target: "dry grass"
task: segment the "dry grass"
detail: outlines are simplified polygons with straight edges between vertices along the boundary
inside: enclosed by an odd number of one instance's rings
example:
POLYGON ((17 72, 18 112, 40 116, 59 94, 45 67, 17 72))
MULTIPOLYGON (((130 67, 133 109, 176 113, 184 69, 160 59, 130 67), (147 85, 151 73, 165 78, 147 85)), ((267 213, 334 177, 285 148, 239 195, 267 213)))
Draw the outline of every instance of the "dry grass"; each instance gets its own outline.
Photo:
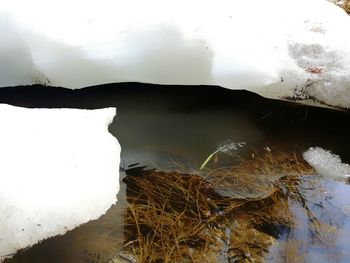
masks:
POLYGON ((329 0, 332 2, 344 9, 349 15, 350 13, 350 0, 329 0))
POLYGON ((350 0, 346 0, 345 2, 344 0, 344 3, 342 7, 349 15, 350 13, 350 0))
MULTIPOLYGON (((281 232, 289 232, 294 225, 294 218, 290 211, 288 199, 292 199, 298 202, 304 202, 299 191, 300 176, 312 173, 312 169, 296 153, 270 152, 259 154, 255 153, 253 157, 234 166, 215 170, 206 170, 204 176, 154 171, 130 170, 125 180, 128 187, 127 196, 130 205, 125 220, 125 243, 123 247, 124 253, 132 257, 128 262, 215 262, 227 260, 243 262, 262 261, 272 245, 276 243, 281 232)), ((313 217, 311 210, 309 216, 313 217)))

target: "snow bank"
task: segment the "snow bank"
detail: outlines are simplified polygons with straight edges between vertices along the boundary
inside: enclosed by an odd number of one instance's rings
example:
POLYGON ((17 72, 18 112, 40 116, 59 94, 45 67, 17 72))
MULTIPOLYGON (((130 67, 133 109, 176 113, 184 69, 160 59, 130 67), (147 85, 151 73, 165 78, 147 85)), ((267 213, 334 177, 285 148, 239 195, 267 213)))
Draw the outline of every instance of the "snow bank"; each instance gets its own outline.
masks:
POLYGON ((338 180, 342 180, 342 181, 350 179, 350 165, 342 162, 339 156, 334 154, 330 151, 325 150, 319 147, 312 147, 304 153, 303 156, 306 161, 322 176, 338 180))
POLYGON ((346 108, 350 108, 350 38, 346 32, 350 25, 350 17, 337 6, 325 0, 268 0, 234 1, 230 0, 214 1, 180 0, 174 1, 154 0, 142 1, 102 0, 84 1, 55 0, 51 1, 39 0, 26 1, 14 0, 3 0, 0 9, 0 86, 7 86, 38 83, 71 88, 76 88, 105 83, 131 81, 164 84, 201 84, 218 85, 232 89, 247 89, 271 98, 298 100, 305 103, 325 104, 346 108))
POLYGON ((119 161, 120 147, 117 141, 108 131, 108 126, 112 121, 117 109, 111 108, 95 110, 59 109, 29 109, 0 104, 0 258, 0 262, 6 257, 14 253, 19 249, 28 247, 46 238, 64 233, 69 230, 90 220, 98 218, 116 201, 116 197, 119 187, 119 161))

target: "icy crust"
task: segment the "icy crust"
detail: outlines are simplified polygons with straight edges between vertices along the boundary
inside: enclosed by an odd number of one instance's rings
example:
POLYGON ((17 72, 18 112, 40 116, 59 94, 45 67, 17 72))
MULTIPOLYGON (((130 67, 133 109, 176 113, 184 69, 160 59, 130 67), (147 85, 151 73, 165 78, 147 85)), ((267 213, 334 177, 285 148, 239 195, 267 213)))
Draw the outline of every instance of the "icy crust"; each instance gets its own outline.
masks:
POLYGON ((117 201, 116 196, 119 189, 119 175, 120 147, 118 142, 108 131, 108 126, 112 121, 116 112, 116 108, 110 108, 95 110, 61 109, 29 109, 0 104, 0 209, 0 261, 19 250, 33 245, 39 241, 56 235, 63 234, 79 225, 99 217, 113 204, 117 201))
POLYGON ((303 156, 306 161, 322 176, 338 180, 348 181, 350 177, 350 165, 342 162, 341 158, 337 155, 333 154, 331 151, 325 150, 319 147, 312 147, 304 153, 303 156))
POLYGON ((3 0, 0 6, 0 86, 9 86, 38 83, 75 89, 98 84, 131 81, 162 84, 217 85, 232 89, 247 89, 271 98, 295 100, 307 103, 350 108, 350 38, 346 30, 350 25, 350 17, 340 8, 326 0, 295 0, 209 1, 183 0, 171 1, 155 0, 141 1, 103 0, 83 1, 55 0, 51 1, 39 0, 28 1, 12 0, 3 0))

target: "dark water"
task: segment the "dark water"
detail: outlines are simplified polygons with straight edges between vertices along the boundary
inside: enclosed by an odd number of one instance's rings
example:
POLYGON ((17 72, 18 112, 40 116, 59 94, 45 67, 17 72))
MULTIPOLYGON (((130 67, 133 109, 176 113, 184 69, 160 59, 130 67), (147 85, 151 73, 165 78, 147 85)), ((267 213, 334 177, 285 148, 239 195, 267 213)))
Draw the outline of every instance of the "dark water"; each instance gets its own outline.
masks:
MULTIPOLYGON (((122 169, 135 163, 167 170, 195 171, 211 152, 227 140, 247 143, 238 153, 242 155, 254 149, 279 146, 287 148, 296 146, 302 151, 311 146, 319 146, 332 151, 341 156, 344 162, 350 163, 350 149, 348 141, 350 130, 350 113, 304 106, 278 101, 269 100, 245 91, 231 91, 216 87, 200 86, 162 86, 128 83, 124 84, 113 84, 73 91, 64 89, 37 86, 8 88, 0 89, 0 103, 29 107, 46 107, 51 108, 62 107, 92 109, 114 106, 118 107, 118 116, 110 126, 110 132, 117 137, 122 147, 122 169)), ((109 260, 102 255, 111 255, 122 246, 123 234, 123 214, 125 203, 125 190, 122 183, 122 189, 118 196, 119 204, 111 209, 102 219, 87 224, 63 236, 47 240, 15 256, 10 262, 103 262, 109 260)), ((349 186, 342 182, 323 182, 332 200, 330 207, 338 206, 345 211, 350 207, 350 201, 346 198, 350 193, 349 186)), ((350 261, 348 250, 350 223, 345 213, 338 223, 343 229, 344 235, 338 236, 336 249, 345 254, 334 261, 343 262, 350 261)), ((309 256, 309 262, 326 262, 325 251, 317 248, 309 256)), ((303 223, 300 223, 299 233, 303 233, 303 223)), ((278 249, 273 247, 271 254, 278 249)), ((307 236, 302 238, 307 243, 307 236)), ((296 204, 295 210, 299 210, 296 204)), ((331 214, 336 212, 329 210, 331 214)), ((303 222, 302 214, 300 221, 303 222)))

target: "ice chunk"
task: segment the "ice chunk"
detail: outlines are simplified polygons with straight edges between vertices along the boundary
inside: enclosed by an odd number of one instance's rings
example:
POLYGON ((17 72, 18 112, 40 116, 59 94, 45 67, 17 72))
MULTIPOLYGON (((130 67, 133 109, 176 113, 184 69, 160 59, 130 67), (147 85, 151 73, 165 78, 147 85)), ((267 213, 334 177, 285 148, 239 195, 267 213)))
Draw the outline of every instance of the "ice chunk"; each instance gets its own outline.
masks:
POLYGON ((230 139, 228 139, 219 145, 216 151, 217 152, 225 153, 225 154, 229 155, 233 155, 235 151, 236 151, 240 148, 245 147, 243 146, 247 143, 245 142, 236 142, 230 139))
POLYGON ((61 234, 79 225, 101 216, 110 206, 116 202, 116 195, 119 189, 119 173, 120 147, 118 142, 108 131, 108 126, 112 121, 116 112, 115 108, 92 110, 64 109, 29 109, 0 104, 0 257, 0 261, 14 253, 19 249, 28 247, 46 238, 61 234))
POLYGON ((325 177, 344 181, 350 179, 350 165, 342 162, 341 158, 337 155, 332 153, 331 151, 325 150, 319 147, 312 147, 302 154, 304 158, 316 171, 316 172, 325 177))
POLYGON ((326 0, 265 0, 237 1, 227 0, 189 1, 183 0, 171 1, 155 0, 141 1, 103 0, 83 1, 55 0, 51 1, 39 0, 26 1, 14 0, 2 0, 0 7, 0 86, 6 86, 37 83, 72 88, 77 88, 106 83, 130 81, 161 84, 216 85, 232 89, 247 89, 271 98, 296 100, 308 104, 327 105, 350 108, 350 39, 343 28, 350 28, 350 17, 340 8, 326 0))

